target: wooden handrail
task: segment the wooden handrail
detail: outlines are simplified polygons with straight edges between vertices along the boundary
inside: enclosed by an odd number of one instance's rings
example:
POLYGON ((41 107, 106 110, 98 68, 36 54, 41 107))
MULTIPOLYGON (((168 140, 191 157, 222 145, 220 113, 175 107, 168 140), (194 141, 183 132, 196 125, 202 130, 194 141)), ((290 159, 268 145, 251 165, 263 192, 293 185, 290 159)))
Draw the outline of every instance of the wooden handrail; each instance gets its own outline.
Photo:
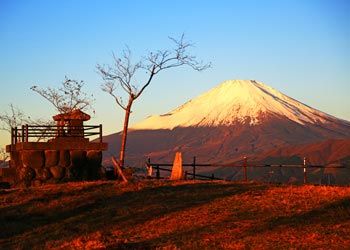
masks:
POLYGON ((15 145, 18 141, 18 134, 20 134, 20 141, 25 142, 29 142, 30 138, 37 138, 41 137, 49 139, 60 137, 81 137, 86 138, 84 137, 99 136, 99 142, 102 143, 102 125, 84 125, 80 127, 70 126, 63 126, 65 127, 54 125, 31 125, 25 124, 27 125, 22 125, 20 130, 17 127, 11 128, 11 143, 15 145), (21 131, 21 134, 16 132, 21 131))

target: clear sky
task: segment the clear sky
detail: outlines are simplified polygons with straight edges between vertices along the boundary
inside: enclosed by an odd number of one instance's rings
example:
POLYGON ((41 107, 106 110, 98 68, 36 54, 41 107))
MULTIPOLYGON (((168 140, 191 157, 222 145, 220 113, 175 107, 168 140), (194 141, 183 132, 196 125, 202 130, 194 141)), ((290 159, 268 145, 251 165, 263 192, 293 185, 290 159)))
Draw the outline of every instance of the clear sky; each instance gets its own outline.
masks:
MULTIPOLYGON (((152 50, 172 48, 168 36, 179 37, 183 32, 188 39, 197 45, 190 51, 202 60, 212 62, 212 68, 200 73, 185 67, 165 71, 159 74, 141 97, 135 101, 130 125, 137 123, 152 114, 161 114, 169 111, 226 80, 235 79, 256 79, 310 106, 342 119, 350 120, 350 1, 346 0, 227 0, 206 1, 202 0, 153 1, 61 0, 0 0, 0 81, 1 85, 0 112, 9 111, 8 105, 12 103, 33 118, 49 118, 57 112, 45 99, 29 89, 32 85, 58 87, 65 77, 85 81, 85 92, 93 94, 96 100, 95 104, 96 114, 89 124, 104 124, 104 135, 120 131, 122 127, 124 113, 115 103, 113 98, 100 90, 101 79, 96 70, 96 64, 111 64, 113 52, 118 55, 128 45, 132 51, 135 61, 152 50)), ((9 133, 0 132, 0 147, 10 142, 9 133)))

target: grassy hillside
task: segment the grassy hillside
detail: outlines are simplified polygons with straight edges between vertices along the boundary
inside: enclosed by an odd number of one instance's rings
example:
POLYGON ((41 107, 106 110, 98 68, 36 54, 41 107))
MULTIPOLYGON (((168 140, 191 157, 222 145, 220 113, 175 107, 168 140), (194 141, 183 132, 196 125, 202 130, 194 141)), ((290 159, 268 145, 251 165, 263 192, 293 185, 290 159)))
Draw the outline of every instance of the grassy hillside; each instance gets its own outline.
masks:
POLYGON ((167 180, 145 180, 127 184, 108 181, 74 183, 19 189, 0 190, 0 249, 7 249, 346 249, 350 244, 350 187, 298 186, 252 183, 244 183, 217 181, 187 181, 171 182, 167 180))

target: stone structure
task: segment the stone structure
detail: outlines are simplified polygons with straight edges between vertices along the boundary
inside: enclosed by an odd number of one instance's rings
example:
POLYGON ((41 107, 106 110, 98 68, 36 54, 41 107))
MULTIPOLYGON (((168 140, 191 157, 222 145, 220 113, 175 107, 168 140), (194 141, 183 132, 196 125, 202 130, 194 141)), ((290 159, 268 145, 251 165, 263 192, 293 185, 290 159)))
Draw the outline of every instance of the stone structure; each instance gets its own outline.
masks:
POLYGON ((9 172, 15 173, 11 184, 28 186, 35 185, 39 185, 45 183, 56 183, 64 181, 74 181, 99 179, 101 175, 102 151, 107 149, 108 145, 102 142, 102 125, 96 126, 84 126, 83 122, 89 120, 90 116, 79 110, 75 110, 69 113, 57 115, 52 118, 57 122, 57 126, 33 126, 25 125, 20 129, 12 128, 11 144, 6 146, 6 151, 10 153, 10 167, 9 172), (89 141, 89 136, 98 136, 100 140, 92 142, 89 141), (34 137, 37 141, 39 137, 45 137, 46 142, 32 141, 34 137))
POLYGON ((171 174, 170 179, 171 180, 179 180, 183 179, 184 175, 182 167, 182 153, 180 152, 176 152, 173 165, 171 174))

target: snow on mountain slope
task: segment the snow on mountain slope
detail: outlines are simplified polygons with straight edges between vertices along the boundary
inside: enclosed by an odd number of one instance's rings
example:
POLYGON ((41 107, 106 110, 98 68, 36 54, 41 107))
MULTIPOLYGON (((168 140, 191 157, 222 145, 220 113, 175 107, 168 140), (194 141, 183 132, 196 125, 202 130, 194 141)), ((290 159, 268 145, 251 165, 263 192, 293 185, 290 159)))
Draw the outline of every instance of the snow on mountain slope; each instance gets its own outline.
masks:
POLYGON ((227 126, 238 123, 244 124, 255 125, 261 123, 266 116, 282 116, 303 125, 307 123, 326 123, 332 121, 336 118, 314 109, 291 98, 264 84, 253 80, 230 80, 224 82, 211 90, 191 100, 167 114, 150 116, 145 120, 131 127, 131 129, 172 129, 176 127, 199 127, 218 126, 222 125, 227 126))

